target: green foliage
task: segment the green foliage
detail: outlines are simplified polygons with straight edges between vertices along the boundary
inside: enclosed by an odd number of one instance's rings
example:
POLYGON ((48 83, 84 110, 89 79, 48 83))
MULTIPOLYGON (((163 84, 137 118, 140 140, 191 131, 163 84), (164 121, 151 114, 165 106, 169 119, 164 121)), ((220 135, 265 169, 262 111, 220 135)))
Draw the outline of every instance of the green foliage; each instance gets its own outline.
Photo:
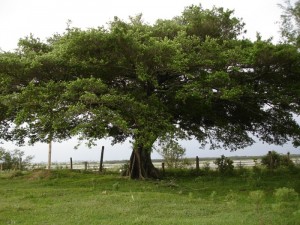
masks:
MULTIPOLYGON (((91 145, 95 140, 110 136, 115 144, 131 137, 134 150, 138 149, 142 152, 150 152, 155 142, 169 133, 181 133, 180 139, 194 137, 204 145, 209 143, 212 148, 221 148, 235 150, 254 144, 251 134, 257 135, 259 139, 267 143, 281 145, 291 140, 296 147, 300 142, 300 125, 294 120, 300 111, 299 100, 300 93, 299 66, 300 53, 296 46, 288 44, 274 44, 269 40, 264 41, 260 37, 255 41, 238 38, 244 31, 244 23, 233 15, 233 11, 221 8, 203 9, 201 5, 197 6, 193 5, 186 8, 181 15, 169 20, 159 20, 152 25, 143 22, 141 14, 132 18, 127 22, 115 17, 106 29, 101 27, 82 30, 68 26, 64 33, 51 37, 45 43, 32 36, 20 40, 18 49, 14 52, 0 52, 0 138, 21 144, 28 140, 30 144, 63 140, 76 136, 87 141, 91 145)), ((142 168, 136 174, 151 172, 151 168, 142 168)), ((152 163, 145 163, 150 167, 152 163)), ((146 177, 151 174, 142 174, 146 177)))
POLYGON ((121 175, 124 176, 125 176, 129 168, 129 162, 127 162, 122 165, 121 166, 119 170, 121 175))
POLYGON ((168 138, 161 140, 159 144, 160 146, 161 147, 157 149, 157 151, 163 158, 165 163, 168 168, 177 168, 181 167, 185 165, 185 160, 184 162, 183 157, 185 154, 186 150, 182 147, 181 147, 179 143, 170 137, 166 137, 168 138))
POLYGON ((234 161, 227 157, 226 158, 223 154, 221 157, 216 159, 214 162, 215 165, 217 165, 218 171, 222 174, 232 174, 233 172, 234 167, 233 162, 234 161))
POLYGON ((193 5, 194 6, 186 7, 181 17, 178 18, 179 21, 187 26, 187 33, 195 35, 203 39, 207 38, 208 36, 213 38, 217 38, 221 37, 226 40, 235 38, 243 32, 244 24, 237 18, 232 16, 233 11, 229 10, 225 10, 222 8, 217 8, 215 7, 211 10, 205 10, 201 7, 193 5))
POLYGON ((281 155, 275 151, 272 151, 267 154, 268 155, 263 156, 261 160, 261 164, 266 166, 269 169, 274 169, 285 166, 286 167, 293 167, 294 165, 293 161, 290 159, 285 155, 281 155))
POLYGON ((281 188, 276 189, 274 193, 274 198, 275 196, 276 201, 280 202, 287 201, 297 201, 298 199, 299 194, 292 188, 283 187, 281 188))
POLYGON ((24 169, 24 167, 30 163, 33 158, 33 156, 26 156, 25 158, 21 158, 24 156, 24 152, 20 150, 16 149, 12 151, 5 150, 4 148, 0 147, 0 160, 2 165, 2 169, 5 170, 9 170, 14 169, 14 170, 18 169, 20 170, 24 169))
POLYGON ((257 205, 259 205, 263 203, 265 199, 266 195, 265 197, 265 194, 263 190, 255 190, 257 191, 253 191, 249 192, 249 197, 251 200, 252 201, 257 205))
POLYGON ((280 5, 281 9, 283 10, 283 14, 281 16, 281 34, 285 41, 292 43, 298 46, 299 48, 300 44, 300 2, 299 0, 294 2, 294 5, 291 4, 289 0, 285 0, 285 5, 280 5))
POLYGON ((205 174, 208 174, 211 169, 210 167, 210 163, 206 161, 207 162, 204 162, 203 168, 202 168, 205 174))

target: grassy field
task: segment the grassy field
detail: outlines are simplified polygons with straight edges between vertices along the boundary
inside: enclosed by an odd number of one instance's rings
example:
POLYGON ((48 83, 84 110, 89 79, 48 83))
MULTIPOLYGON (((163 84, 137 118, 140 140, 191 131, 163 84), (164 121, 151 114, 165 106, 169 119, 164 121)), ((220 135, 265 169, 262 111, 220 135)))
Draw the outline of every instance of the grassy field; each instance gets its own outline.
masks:
POLYGON ((26 172, 0 172, 0 224, 58 224, 102 224, 106 225, 115 224, 168 224, 211 224, 215 225, 222 224, 300 224, 300 203, 298 195, 300 191, 300 168, 290 171, 282 169, 277 171, 257 170, 245 170, 235 171, 235 175, 223 176, 214 171, 199 175, 190 170, 176 171, 167 171, 163 180, 148 180, 140 181, 127 179, 116 174, 96 174, 89 172, 62 170, 55 170, 51 171, 41 170, 26 172))

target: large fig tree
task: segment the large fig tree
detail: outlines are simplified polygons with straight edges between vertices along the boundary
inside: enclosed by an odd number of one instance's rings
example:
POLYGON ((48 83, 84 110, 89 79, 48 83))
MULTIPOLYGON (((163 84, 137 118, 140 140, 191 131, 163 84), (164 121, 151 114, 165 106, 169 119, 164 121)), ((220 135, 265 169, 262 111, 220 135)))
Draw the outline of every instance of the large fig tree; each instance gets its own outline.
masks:
POLYGON ((299 114, 300 54, 294 46, 286 44, 273 44, 269 41, 258 40, 254 41, 239 38, 244 31, 244 24, 234 16, 232 11, 216 8, 205 10, 200 6, 191 6, 186 8, 180 16, 170 20, 159 20, 152 25, 143 22, 141 16, 132 17, 128 22, 116 18, 110 23, 108 28, 99 28, 84 30, 70 27, 63 35, 56 35, 49 39, 47 43, 42 43, 32 37, 21 40, 19 51, 12 53, 1 53, 0 60, 1 98, 0 110, 4 112, 1 121, 2 138, 20 140, 26 137, 35 141, 45 137, 69 138, 72 134, 91 141, 110 136, 115 143, 131 138, 133 147, 128 174, 131 178, 159 177, 159 173, 152 164, 150 154, 155 141, 171 133, 183 137, 193 137, 203 144, 210 143, 212 148, 222 147, 232 150, 246 147, 254 143, 253 134, 266 143, 281 144, 291 141, 297 146, 300 140, 300 128, 294 118, 299 114), (58 88, 56 96, 52 91, 58 88), (36 103, 37 108, 30 107, 36 103), (35 131, 39 135, 32 135, 35 131))

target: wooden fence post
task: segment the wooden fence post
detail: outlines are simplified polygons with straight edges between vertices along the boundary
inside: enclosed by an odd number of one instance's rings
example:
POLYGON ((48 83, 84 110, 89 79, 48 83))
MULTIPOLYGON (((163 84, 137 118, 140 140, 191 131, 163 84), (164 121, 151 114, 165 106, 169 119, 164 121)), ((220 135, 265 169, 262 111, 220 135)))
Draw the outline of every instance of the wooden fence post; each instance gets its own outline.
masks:
POLYGON ((200 168, 199 163, 199 158, 200 157, 196 156, 196 170, 198 173, 200 168))
POLYGON ((73 168, 72 157, 70 157, 70 168, 72 171, 73 168))
POLYGON ((88 163, 89 162, 84 162, 85 171, 86 169, 87 171, 88 163))
POLYGON ((290 152, 287 152, 287 156, 289 162, 290 160, 290 152))
POLYGON ((99 172, 102 172, 103 170, 103 164, 104 150, 104 146, 102 146, 101 155, 100 159, 99 172))
POLYGON ((162 162, 162 172, 164 176, 165 174, 165 164, 166 163, 162 162))

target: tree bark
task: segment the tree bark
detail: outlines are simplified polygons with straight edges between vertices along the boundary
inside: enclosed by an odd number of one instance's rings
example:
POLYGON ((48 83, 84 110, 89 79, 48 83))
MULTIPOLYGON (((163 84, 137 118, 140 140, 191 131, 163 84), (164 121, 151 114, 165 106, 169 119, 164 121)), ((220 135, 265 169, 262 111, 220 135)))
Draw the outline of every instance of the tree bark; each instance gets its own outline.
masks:
POLYGON ((148 151, 141 146, 140 146, 135 149, 133 149, 130 159, 129 167, 127 172, 126 174, 132 179, 138 179, 155 178, 159 178, 160 176, 159 170, 156 168, 154 166, 151 159, 151 151, 148 151))

